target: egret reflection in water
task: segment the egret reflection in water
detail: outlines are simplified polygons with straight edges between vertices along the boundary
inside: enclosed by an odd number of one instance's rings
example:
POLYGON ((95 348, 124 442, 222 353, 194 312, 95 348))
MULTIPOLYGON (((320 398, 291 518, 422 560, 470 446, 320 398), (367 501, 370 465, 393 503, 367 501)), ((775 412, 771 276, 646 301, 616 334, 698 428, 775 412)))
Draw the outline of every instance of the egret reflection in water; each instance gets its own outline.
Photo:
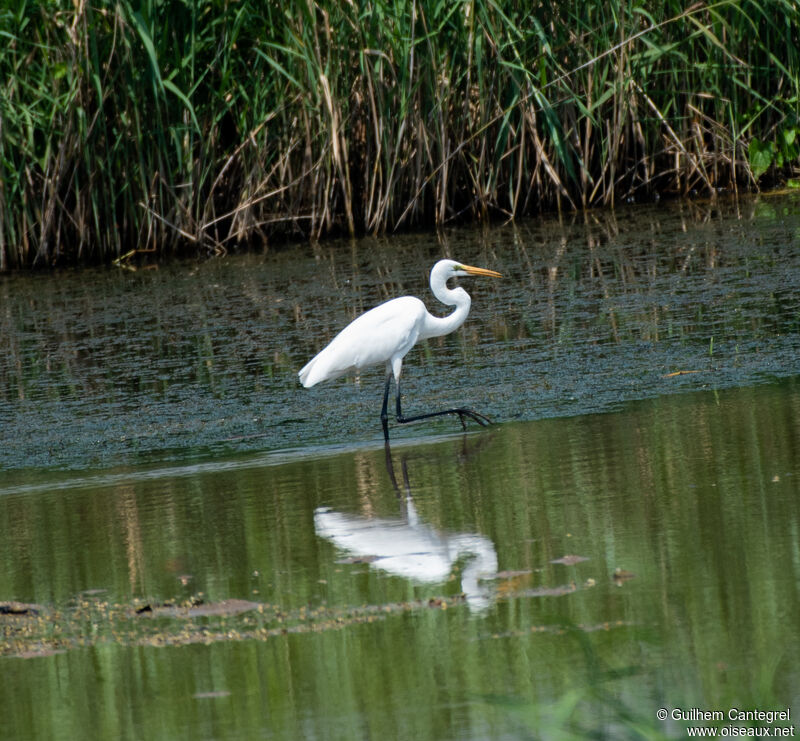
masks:
POLYGON ((445 583, 460 566, 461 589, 470 608, 479 611, 487 609, 494 600, 493 588, 489 580, 493 579, 498 569, 497 556, 493 541, 478 533, 448 533, 438 530, 420 519, 411 494, 405 458, 402 465, 405 492, 401 493, 396 481, 388 442, 386 448, 387 471, 398 494, 402 513, 396 517, 374 517, 338 512, 328 507, 316 508, 314 515, 314 527, 317 535, 328 540, 352 557, 369 559, 371 567, 423 584, 445 583))

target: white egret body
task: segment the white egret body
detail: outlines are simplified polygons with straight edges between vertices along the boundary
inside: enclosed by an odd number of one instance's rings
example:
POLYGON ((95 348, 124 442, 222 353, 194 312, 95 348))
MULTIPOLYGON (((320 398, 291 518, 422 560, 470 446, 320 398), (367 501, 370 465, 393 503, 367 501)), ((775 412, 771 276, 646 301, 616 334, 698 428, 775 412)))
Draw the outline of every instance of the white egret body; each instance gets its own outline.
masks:
POLYGON ((394 376, 397 392, 397 420, 402 423, 444 414, 457 414, 464 426, 464 416, 469 417, 481 424, 486 424, 489 420, 471 409, 458 408, 409 417, 403 417, 400 404, 400 380, 403 358, 419 340, 449 334, 461 326, 468 315, 471 303, 470 297, 463 288, 447 288, 447 280, 452 277, 474 275, 501 277, 496 271, 464 265, 452 260, 441 260, 433 266, 430 276, 430 287, 435 297, 444 304, 455 307, 454 311, 445 317, 437 317, 429 313, 421 300, 411 296, 396 298, 379 305, 358 317, 346 327, 318 354, 300 370, 299 377, 303 386, 309 388, 322 381, 332 379, 373 365, 386 364, 387 376, 381 416, 385 437, 388 441, 387 405, 390 382, 394 376))

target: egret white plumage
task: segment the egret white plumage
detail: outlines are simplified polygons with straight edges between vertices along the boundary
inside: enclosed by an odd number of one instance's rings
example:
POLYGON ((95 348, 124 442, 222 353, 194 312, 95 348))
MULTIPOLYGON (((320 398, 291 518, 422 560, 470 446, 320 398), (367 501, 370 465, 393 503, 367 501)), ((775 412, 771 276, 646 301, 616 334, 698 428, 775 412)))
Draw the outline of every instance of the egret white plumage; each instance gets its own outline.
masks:
POLYGON ((437 317, 429 313, 421 300, 412 296, 401 297, 384 302, 358 317, 342 330, 330 343, 298 372, 303 387, 309 388, 322 381, 333 379, 376 364, 385 364, 387 372, 381 416, 385 440, 388 440, 388 398, 392 376, 396 387, 396 418, 400 424, 448 414, 457 415, 465 429, 465 416, 485 426, 491 420, 471 409, 459 407, 407 417, 403 416, 401 406, 400 380, 403 358, 419 340, 445 335, 457 330, 464 322, 469 312, 471 301, 469 294, 461 287, 447 288, 447 280, 457 276, 479 276, 502 277, 497 271, 465 265, 453 260, 441 260, 433 266, 430 276, 430 287, 435 297, 444 304, 456 308, 446 317, 437 317))

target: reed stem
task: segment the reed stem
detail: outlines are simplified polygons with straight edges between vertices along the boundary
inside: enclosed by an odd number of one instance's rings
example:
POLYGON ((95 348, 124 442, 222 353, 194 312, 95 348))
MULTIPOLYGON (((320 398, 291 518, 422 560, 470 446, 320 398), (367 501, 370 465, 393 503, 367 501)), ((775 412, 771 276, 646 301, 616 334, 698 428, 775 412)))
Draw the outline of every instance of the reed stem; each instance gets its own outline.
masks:
POLYGON ((26 265, 110 261, 137 249, 206 253, 340 233, 376 233, 466 219, 479 220, 696 192, 748 189, 795 179, 800 165, 800 8, 793 0, 723 0, 686 6, 678 1, 627 0, 532 4, 503 0, 422 1, 357 3, 308 0, 294 2, 144 0, 94 4, 59 0, 45 10, 31 2, 0 10, 0 271, 26 265))

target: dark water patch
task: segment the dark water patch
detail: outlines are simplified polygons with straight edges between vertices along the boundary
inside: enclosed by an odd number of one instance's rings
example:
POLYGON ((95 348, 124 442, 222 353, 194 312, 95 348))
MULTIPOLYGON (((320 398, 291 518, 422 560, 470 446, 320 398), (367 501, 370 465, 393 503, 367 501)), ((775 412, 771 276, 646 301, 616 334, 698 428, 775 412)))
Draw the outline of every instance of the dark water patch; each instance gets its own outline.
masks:
MULTIPOLYGON (((438 239, 419 236, 327 244, 309 252, 236 257, 198 264, 175 264, 148 271, 98 270, 0 278, 0 423, 4 435, 0 469, 37 468, 82 469, 198 459, 256 451, 379 440, 383 369, 303 390, 295 372, 348 321, 381 300, 406 293, 422 296, 433 312, 442 313, 427 288, 427 273, 433 261, 447 254, 503 271, 504 281, 461 280, 473 296, 473 309, 462 331, 411 350, 403 373, 406 412, 467 404, 499 421, 592 413, 617 408, 628 401, 692 389, 733 387, 767 382, 800 373, 800 211, 797 197, 785 196, 715 204, 677 204, 574 216, 568 221, 542 220, 486 230, 449 230, 438 239)), ((392 427, 394 439, 449 432, 458 421, 446 419, 410 428, 392 427)))

